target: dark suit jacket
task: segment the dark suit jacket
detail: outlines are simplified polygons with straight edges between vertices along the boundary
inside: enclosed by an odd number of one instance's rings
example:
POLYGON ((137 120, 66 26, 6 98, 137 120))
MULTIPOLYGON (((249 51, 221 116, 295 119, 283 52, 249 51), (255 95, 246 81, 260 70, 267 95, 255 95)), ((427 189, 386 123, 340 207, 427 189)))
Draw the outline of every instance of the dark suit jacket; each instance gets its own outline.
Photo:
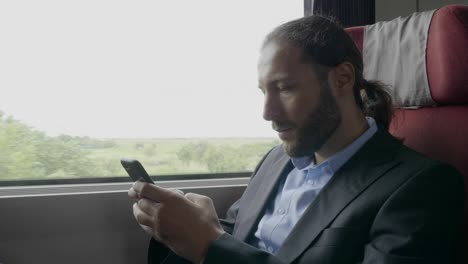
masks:
MULTIPOLYGON (((306 211, 275 255, 260 250, 248 244, 263 214, 268 200, 273 199, 279 180, 287 175, 292 168, 291 162, 281 146, 272 149, 260 163, 242 197, 229 209, 226 219, 222 223, 227 233, 211 244, 205 259, 205 263, 365 263, 456 263, 459 249, 460 227, 463 219, 464 197, 463 179, 453 167, 424 157, 404 146, 385 131, 380 130, 332 177, 306 211)), ((186 262, 157 242, 152 240, 149 251, 149 263, 183 263, 186 262)))

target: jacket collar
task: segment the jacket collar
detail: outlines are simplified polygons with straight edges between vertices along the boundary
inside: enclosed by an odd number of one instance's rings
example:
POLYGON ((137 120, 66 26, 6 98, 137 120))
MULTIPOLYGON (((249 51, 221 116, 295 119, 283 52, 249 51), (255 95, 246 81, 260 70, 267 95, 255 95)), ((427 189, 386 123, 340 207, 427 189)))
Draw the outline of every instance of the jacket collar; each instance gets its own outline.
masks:
POLYGON ((347 163, 342 166, 321 191, 317 197, 310 205, 277 252, 277 257, 288 263, 292 262, 298 257, 310 246, 320 233, 324 229, 333 221, 340 212, 368 187, 388 171, 399 163, 393 159, 401 144, 386 131, 380 128, 379 130, 347 163))
MULTIPOLYGON (((401 144, 384 129, 380 128, 359 151, 347 162, 340 168, 310 205, 277 252, 277 257, 288 263, 293 262, 315 240, 322 230, 326 228, 340 212, 371 184, 393 167, 399 164, 393 158, 401 144)), ((239 213, 234 234, 240 240, 247 241, 262 216, 268 201, 275 193, 281 178, 286 176, 293 168, 291 160, 281 147, 266 159, 249 185, 256 186, 254 197, 253 201, 244 201, 245 208, 239 213)))

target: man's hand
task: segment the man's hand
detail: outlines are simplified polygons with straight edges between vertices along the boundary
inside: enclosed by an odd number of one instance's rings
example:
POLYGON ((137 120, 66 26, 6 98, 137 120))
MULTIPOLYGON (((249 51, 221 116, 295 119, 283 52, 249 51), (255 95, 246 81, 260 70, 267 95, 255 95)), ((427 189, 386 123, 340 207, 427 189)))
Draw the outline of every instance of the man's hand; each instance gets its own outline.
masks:
POLYGON ((195 263, 201 263, 205 256, 210 242, 216 239, 222 235, 224 231, 219 222, 212 200, 208 197, 192 193, 188 193, 184 195, 180 192, 159 187, 155 185, 141 182, 136 182, 128 193, 129 197, 138 200, 133 207, 133 213, 137 221, 145 231, 151 234, 157 240, 163 243, 178 255, 187 259, 195 263))

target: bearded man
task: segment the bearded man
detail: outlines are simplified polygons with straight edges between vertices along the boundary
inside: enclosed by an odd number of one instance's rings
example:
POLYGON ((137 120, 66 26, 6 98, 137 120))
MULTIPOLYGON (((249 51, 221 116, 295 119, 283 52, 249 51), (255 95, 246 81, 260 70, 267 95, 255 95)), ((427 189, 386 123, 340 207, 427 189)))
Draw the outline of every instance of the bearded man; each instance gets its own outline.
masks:
POLYGON ((262 47, 258 67, 259 88, 264 94, 264 117, 278 133, 283 145, 273 148, 258 165, 242 197, 229 208, 226 219, 219 221, 210 198, 195 194, 185 194, 138 182, 129 190, 129 197, 139 200, 134 206, 134 215, 140 225, 153 236, 149 250, 149 263, 400 263, 452 263, 456 262, 458 234, 463 214, 463 183, 460 174, 451 166, 426 158, 404 146, 387 132, 392 113, 391 98, 379 82, 364 80, 361 56, 353 41, 339 25, 330 19, 320 16, 311 16, 289 22, 278 27, 267 36, 262 47))

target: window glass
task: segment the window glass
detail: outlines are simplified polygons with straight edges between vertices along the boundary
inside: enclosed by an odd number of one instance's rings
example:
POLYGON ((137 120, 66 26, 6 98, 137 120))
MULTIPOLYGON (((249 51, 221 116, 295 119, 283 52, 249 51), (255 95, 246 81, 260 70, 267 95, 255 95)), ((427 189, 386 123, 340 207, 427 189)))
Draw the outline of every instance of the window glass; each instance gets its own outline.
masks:
POLYGON ((261 42, 266 33, 279 23, 303 16, 303 1, 278 0, 232 1, 207 0, 197 1, 141 1, 89 0, 77 1, 43 0, 0 1, 0 180, 51 179, 122 176, 126 175, 119 162, 122 157, 139 159, 151 175, 234 172, 251 171, 264 153, 278 142, 268 123, 262 119, 263 96, 257 87, 256 64, 261 42))

